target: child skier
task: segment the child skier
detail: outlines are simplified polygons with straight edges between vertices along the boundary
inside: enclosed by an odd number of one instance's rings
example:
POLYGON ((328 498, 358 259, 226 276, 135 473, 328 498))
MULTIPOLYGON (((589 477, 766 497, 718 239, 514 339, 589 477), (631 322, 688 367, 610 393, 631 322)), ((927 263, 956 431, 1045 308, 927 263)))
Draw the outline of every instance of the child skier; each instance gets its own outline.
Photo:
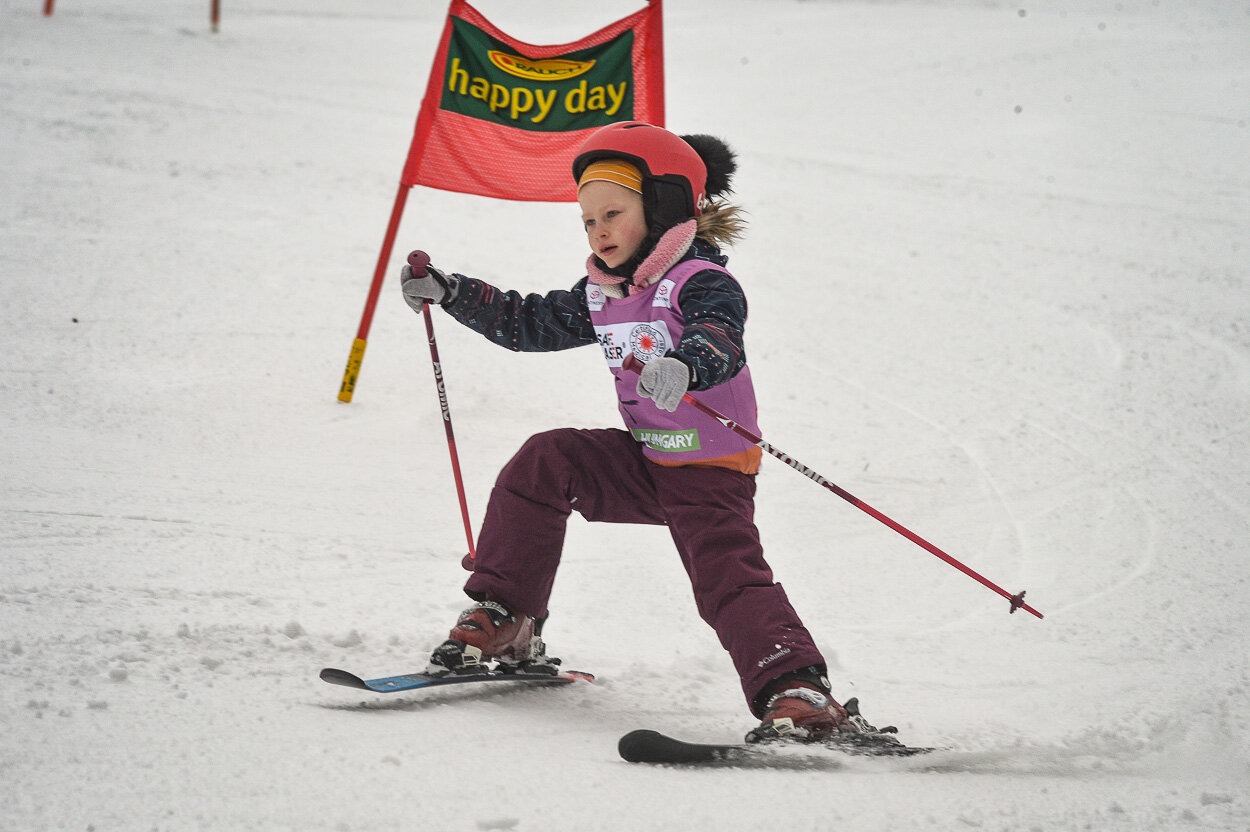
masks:
POLYGON ((744 229, 739 208, 716 199, 728 193, 736 157, 721 140, 708 136, 682 136, 645 123, 625 122, 601 128, 583 144, 572 166, 590 251, 586 275, 571 288, 526 296, 432 268, 419 277, 406 265, 401 275, 404 298, 415 311, 435 302, 462 324, 513 351, 551 351, 599 343, 616 380, 619 408, 627 429, 558 429, 532 436, 501 471, 490 498, 465 592, 478 603, 463 612, 447 639, 431 656, 429 673, 472 672, 487 660, 552 672, 540 636, 571 510, 588 520, 667 525, 690 580, 700 616, 713 627, 736 667, 749 708, 763 722, 747 736, 752 742, 784 736, 811 741, 873 729, 831 698, 825 662, 765 560, 753 517, 755 482, 762 451, 690 405, 680 406, 687 391, 757 434, 755 397, 743 347, 747 303, 718 246, 735 241, 744 229), (645 364, 638 376, 621 367, 630 354, 645 364))

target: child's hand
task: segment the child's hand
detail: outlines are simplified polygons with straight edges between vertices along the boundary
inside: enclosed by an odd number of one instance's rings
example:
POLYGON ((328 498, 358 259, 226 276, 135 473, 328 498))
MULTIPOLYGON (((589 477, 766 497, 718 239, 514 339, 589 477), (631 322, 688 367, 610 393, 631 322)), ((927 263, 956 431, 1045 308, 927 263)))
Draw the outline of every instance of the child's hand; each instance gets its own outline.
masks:
POLYGON ((458 287, 458 280, 456 276, 449 276, 434 267, 426 265, 424 275, 415 274, 411 265, 404 265, 401 274, 401 285, 405 301, 414 311, 421 312, 425 303, 443 303, 455 298, 458 287))
POLYGON ((689 387, 691 376, 690 368, 678 358, 666 357, 652 358, 641 370, 636 390, 640 396, 652 398, 657 407, 671 412, 675 411, 689 387))

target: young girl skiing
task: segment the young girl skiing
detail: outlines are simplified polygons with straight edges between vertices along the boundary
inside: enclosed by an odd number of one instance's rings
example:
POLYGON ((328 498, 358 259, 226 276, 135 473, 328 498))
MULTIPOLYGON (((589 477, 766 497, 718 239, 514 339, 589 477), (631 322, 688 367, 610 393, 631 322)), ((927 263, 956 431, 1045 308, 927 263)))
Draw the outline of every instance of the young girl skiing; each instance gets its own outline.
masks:
POLYGON ((752 741, 785 736, 811 741, 873 729, 831 698, 824 659, 766 563, 753 517, 756 481, 762 450, 681 400, 688 392, 757 434, 755 397, 743 345, 747 303, 718 246, 736 240, 744 229, 739 209, 716 198, 728 194, 736 157, 721 140, 707 136, 679 136, 652 125, 628 121, 601 128, 583 144, 572 167, 590 252, 586 275, 570 289, 522 296, 467 277, 430 268, 425 276, 404 267, 401 289, 414 311, 435 302, 462 324, 513 351, 551 351, 599 343, 615 380, 624 429, 558 429, 532 436, 501 471, 490 498, 465 592, 478 603, 466 610, 430 660, 430 673, 472 672, 488 661, 554 672, 539 638, 562 549, 567 518, 574 510, 590 521, 667 525, 690 579, 699 614, 715 631, 737 670, 750 711, 763 722, 747 736, 752 741), (638 376, 621 366, 630 354, 645 365, 638 376))

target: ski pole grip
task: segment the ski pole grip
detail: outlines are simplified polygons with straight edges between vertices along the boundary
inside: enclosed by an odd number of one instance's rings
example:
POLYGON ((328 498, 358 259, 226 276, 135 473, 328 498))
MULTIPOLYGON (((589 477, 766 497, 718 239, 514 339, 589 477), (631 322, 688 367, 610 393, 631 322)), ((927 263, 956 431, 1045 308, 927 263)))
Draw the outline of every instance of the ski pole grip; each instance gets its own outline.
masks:
POLYGON ((636 374, 640 374, 645 365, 631 352, 625 359, 622 364, 622 370, 636 374))
POLYGON ((408 262, 415 276, 421 277, 428 274, 427 267, 430 262, 430 257, 425 252, 418 250, 414 250, 408 256, 408 262))

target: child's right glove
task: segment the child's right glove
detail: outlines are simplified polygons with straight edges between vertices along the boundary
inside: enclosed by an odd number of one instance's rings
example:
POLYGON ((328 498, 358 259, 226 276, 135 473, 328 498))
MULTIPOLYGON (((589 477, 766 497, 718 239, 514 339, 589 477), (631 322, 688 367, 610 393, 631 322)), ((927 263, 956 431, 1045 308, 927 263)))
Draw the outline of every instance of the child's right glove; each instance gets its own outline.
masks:
POLYGON ((411 265, 404 265, 401 274, 401 285, 405 302, 415 311, 421 312, 426 303, 444 303, 455 299, 459 281, 456 275, 449 276, 434 267, 427 265, 425 275, 419 276, 415 275, 411 265))
POLYGON ((655 406, 670 412, 674 412, 691 384, 691 368, 676 357, 666 356, 651 359, 641 370, 635 391, 641 396, 653 399, 655 406))

